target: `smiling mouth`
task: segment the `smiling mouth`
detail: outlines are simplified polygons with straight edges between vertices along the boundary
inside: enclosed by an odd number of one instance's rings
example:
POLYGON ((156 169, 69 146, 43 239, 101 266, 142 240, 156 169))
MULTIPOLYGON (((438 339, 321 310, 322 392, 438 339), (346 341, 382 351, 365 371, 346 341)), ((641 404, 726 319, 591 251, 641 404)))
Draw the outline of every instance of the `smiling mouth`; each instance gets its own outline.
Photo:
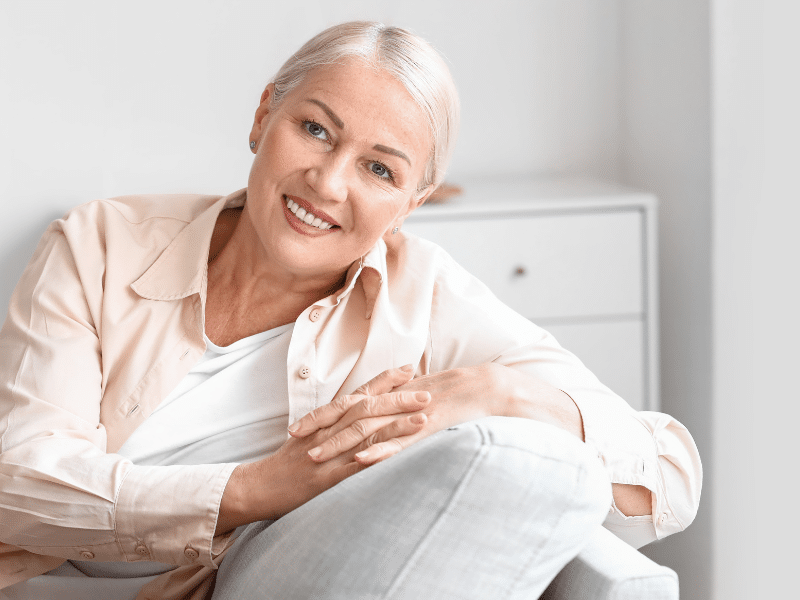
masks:
POLYGON ((284 195, 284 201, 288 210, 300 220, 306 224, 321 230, 327 230, 338 227, 332 224, 302 207, 296 202, 284 195))

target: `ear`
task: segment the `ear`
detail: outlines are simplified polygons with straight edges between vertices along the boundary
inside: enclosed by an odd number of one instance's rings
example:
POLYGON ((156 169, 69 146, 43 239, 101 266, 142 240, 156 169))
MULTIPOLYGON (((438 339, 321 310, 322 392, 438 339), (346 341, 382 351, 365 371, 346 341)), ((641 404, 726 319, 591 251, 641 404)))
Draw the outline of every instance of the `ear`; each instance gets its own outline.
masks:
POLYGON ((416 191, 412 197, 406 210, 402 216, 403 220, 408 217, 411 213, 424 203, 436 189, 436 185, 430 184, 424 188, 416 191))
POLYGON ((396 227, 401 227, 405 219, 417 208, 423 204, 434 191, 436 186, 430 185, 420 190, 416 191, 410 200, 405 210, 398 215, 394 222, 384 236, 384 239, 388 244, 391 239, 391 232, 396 227))
POLYGON ((260 102, 255 114, 254 121, 249 138, 251 142, 255 142, 257 146, 253 149, 253 153, 257 152, 258 145, 264 129, 269 120, 268 118, 271 113, 271 105, 274 92, 274 83, 270 83, 266 87, 261 96, 260 102))

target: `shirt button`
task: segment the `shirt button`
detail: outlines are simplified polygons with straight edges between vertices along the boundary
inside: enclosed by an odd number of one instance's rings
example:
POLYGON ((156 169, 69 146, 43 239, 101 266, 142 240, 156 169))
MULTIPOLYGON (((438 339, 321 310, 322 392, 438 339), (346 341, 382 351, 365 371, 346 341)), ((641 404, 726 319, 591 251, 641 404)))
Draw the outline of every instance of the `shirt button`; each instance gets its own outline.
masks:
POLYGON ((311 373, 311 369, 305 366, 300 369, 298 374, 302 379, 306 379, 310 377, 311 373))
POLYGON ((141 543, 136 546, 135 551, 138 555, 142 556, 146 556, 149 555, 149 551, 147 548, 144 544, 141 543))
POLYGON ((663 525, 666 521, 668 518, 668 513, 664 512, 666 513, 662 513, 659 518, 659 525, 663 525))
POLYGON ((309 319, 313 322, 315 322, 319 320, 321 316, 321 312, 320 310, 315 308, 311 311, 309 315, 309 319))
POLYGON ((91 560, 95 558, 95 554, 93 552, 86 550, 80 552, 81 559, 82 558, 86 560, 91 560))
POLYGON ((184 554, 188 559, 193 560, 198 559, 199 555, 198 551, 193 548, 189 546, 187 546, 184 551, 184 554))

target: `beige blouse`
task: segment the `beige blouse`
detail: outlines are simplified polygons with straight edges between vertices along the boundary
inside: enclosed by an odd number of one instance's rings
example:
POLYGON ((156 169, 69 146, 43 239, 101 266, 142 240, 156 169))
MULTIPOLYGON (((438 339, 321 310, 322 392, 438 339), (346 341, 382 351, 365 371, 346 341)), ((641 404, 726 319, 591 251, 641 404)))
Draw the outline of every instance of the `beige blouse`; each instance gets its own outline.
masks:
MULTIPOLYGON (((89 202, 49 226, 15 291, 0 336, 0 588, 45 572, 67 559, 107 561, 155 561, 182 566, 153 582, 160 597, 180 597, 194 589, 198 598, 219 563, 230 537, 214 535, 221 496, 235 464, 184 466, 137 466, 115 453, 204 354, 203 326, 209 244, 218 214, 224 209, 244 205, 245 189, 226 197, 187 195, 125 197, 89 202)), ((410 235, 398 234, 387 244, 382 240, 349 272, 344 289, 306 309, 295 322, 287 362, 291 422, 342 393, 348 393, 387 368, 413 363, 417 376, 492 361, 529 373, 569 393, 581 410, 586 438, 605 465, 611 482, 646 486, 652 493, 652 516, 626 518, 611 505, 606 526, 636 546, 684 529, 695 518, 703 475, 698 452, 688 430, 666 414, 636 411, 602 384, 548 333, 509 309, 437 246, 410 235)))

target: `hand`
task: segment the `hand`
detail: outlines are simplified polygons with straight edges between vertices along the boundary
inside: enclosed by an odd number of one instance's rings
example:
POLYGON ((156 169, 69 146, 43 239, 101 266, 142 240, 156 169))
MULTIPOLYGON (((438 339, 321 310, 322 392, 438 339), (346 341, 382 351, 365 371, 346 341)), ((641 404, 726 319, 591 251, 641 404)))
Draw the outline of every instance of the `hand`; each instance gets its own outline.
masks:
MULTIPOLYGON (((417 433, 402 437, 391 437, 389 432, 379 431, 365 448, 353 456, 362 465, 370 465, 383 460, 434 433, 459 424, 488 416, 504 414, 504 409, 510 389, 506 384, 507 368, 494 363, 485 363, 474 367, 453 369, 416 378, 395 388, 395 392, 425 390, 431 394, 432 400, 422 411, 426 418, 424 425, 417 433)), ((335 444, 335 436, 322 444, 323 448, 335 444)))
MULTIPOLYGON (((360 432, 361 440, 365 437, 375 440, 389 439, 374 435, 381 429, 381 436, 403 437, 418 432, 426 418, 417 412, 431 400, 428 392, 405 392, 389 393, 394 387, 409 381, 414 372, 410 367, 405 370, 395 369, 385 371, 350 395, 341 397, 300 420, 291 429, 291 436, 275 453, 260 461, 240 465, 235 468, 222 497, 216 531, 220 533, 257 520, 277 519, 367 466, 354 460, 354 454, 363 448, 354 443, 324 460, 312 460, 309 451, 318 447, 352 424, 352 419, 339 424, 339 418, 329 419, 330 414, 344 412, 342 408, 360 404, 366 407, 381 407, 381 414, 374 419, 363 418, 356 427, 360 432)), ((361 415, 370 413, 368 409, 361 415)))
POLYGON ((298 431, 307 434, 313 431, 315 425, 331 428, 333 436, 311 451, 315 461, 331 460, 341 452, 357 449, 354 459, 364 466, 383 460, 425 437, 448 427, 490 415, 510 416, 535 419, 553 424, 583 439, 582 421, 577 407, 568 395, 547 383, 511 368, 494 363, 485 363, 474 367, 455 369, 421 377, 391 388, 394 392, 429 391, 433 400, 419 411, 425 418, 417 432, 403 435, 393 435, 398 425, 398 409, 383 404, 382 399, 392 395, 376 396, 373 402, 363 403, 343 401, 335 405, 321 407, 298 422, 298 431), (391 415, 392 422, 383 429, 376 429, 379 415, 391 415), (370 427, 364 424, 369 419, 370 427))
POLYGON ((363 391, 371 393, 366 397, 343 397, 308 414, 299 421, 293 435, 307 435, 319 427, 328 427, 333 435, 310 452, 314 460, 321 462, 331 459, 346 451, 357 450, 355 460, 364 466, 383 460, 436 431, 471 420, 494 414, 504 414, 501 410, 505 400, 507 368, 492 362, 474 367, 450 370, 409 380, 408 376, 401 381, 389 371, 374 379, 363 391), (415 407, 408 394, 425 394, 434 399, 425 401, 425 396, 418 396, 419 405, 415 407), (419 426, 409 433, 410 426, 404 422, 419 426), (407 416, 413 410, 418 411, 407 416))
POLYGON ((401 438, 417 433, 425 423, 426 417, 421 411, 430 403, 430 394, 425 390, 392 391, 409 382, 413 374, 411 365, 385 371, 357 389, 353 394, 342 396, 306 415, 289 428, 289 434, 296 438, 303 438, 322 429, 330 433, 324 445, 317 445, 309 451, 309 456, 315 461, 324 462, 359 445, 363 448, 382 440, 401 438), (375 436, 380 430, 381 436, 375 436))

